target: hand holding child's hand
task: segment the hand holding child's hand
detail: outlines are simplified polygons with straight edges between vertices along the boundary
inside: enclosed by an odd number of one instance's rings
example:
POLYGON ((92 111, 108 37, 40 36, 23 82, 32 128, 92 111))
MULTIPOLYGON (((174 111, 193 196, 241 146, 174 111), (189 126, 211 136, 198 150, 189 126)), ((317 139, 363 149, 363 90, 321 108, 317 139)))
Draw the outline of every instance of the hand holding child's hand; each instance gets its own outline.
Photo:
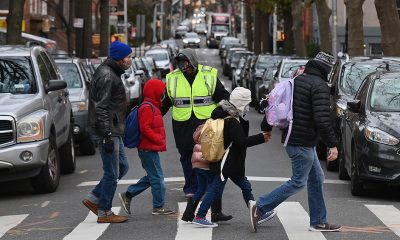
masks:
POLYGON ((263 132, 265 142, 268 142, 272 137, 272 133, 270 132, 263 132))

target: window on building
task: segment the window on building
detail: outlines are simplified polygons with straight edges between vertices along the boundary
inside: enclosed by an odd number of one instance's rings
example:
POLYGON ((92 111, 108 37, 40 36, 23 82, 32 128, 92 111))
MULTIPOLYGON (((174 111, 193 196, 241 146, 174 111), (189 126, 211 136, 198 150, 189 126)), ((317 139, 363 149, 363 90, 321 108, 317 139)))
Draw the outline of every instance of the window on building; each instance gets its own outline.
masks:
POLYGON ((369 45, 369 49, 370 55, 383 55, 383 53, 382 48, 380 43, 370 43, 369 45))
POLYGON ((396 0, 397 5, 397 9, 400 17, 400 0, 396 0))

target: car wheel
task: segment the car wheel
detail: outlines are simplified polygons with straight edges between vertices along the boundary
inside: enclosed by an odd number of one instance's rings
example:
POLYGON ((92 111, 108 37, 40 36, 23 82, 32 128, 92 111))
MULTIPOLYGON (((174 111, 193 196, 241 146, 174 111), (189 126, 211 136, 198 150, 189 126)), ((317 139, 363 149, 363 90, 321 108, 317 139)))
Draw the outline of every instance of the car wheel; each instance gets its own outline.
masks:
POLYGON ((79 148, 81 156, 82 155, 94 155, 96 151, 95 145, 93 141, 89 135, 87 135, 87 136, 84 140, 79 143, 79 148))
POLYGON ((50 193, 56 191, 59 184, 60 174, 60 163, 59 154, 57 150, 57 147, 54 135, 52 134, 49 139, 49 147, 47 157, 47 161, 46 165, 42 167, 40 173, 36 176, 30 179, 33 189, 38 193, 50 193))
POLYGON ((76 167, 76 157, 74 145, 74 141, 72 129, 73 123, 72 121, 70 124, 70 129, 67 142, 62 146, 59 149, 60 156, 61 162, 61 173, 65 174, 69 174, 74 172, 76 167))
POLYGON ((358 170, 357 169, 357 155, 356 150, 354 147, 352 150, 352 157, 351 176, 351 191, 352 195, 357 196, 361 196, 365 194, 364 184, 363 183, 360 179, 358 170))

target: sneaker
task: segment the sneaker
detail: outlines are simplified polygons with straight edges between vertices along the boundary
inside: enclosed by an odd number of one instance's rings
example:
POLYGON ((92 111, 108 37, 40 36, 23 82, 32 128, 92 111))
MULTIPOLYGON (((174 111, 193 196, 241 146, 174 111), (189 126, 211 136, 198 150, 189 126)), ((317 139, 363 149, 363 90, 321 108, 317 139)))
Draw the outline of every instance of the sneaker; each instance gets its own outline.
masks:
POLYGON ((211 228, 218 227, 218 224, 211 222, 204 217, 205 218, 195 217, 192 222, 194 224, 198 225, 202 227, 211 228))
POLYGON ((122 192, 124 193, 119 193, 118 195, 121 202, 122 206, 127 213, 130 214, 131 214, 130 207, 131 203, 131 199, 133 199, 126 196, 126 192, 122 192))
POLYGON ((249 205, 250 218, 251 228, 253 232, 257 232, 257 224, 260 219, 261 215, 262 215, 257 208, 256 203, 256 201, 250 200, 248 205, 249 205))
POLYGON ((85 206, 96 215, 98 215, 98 205, 87 199, 84 199, 82 202, 84 206, 85 206))
POLYGON ((124 222, 128 220, 128 218, 124 216, 115 215, 114 213, 109 214, 111 215, 107 215, 102 217, 98 217, 97 222, 100 223, 120 223, 124 222))
POLYGON ((274 217, 277 213, 278 212, 274 209, 262 215, 259 219, 257 223, 257 225, 259 225, 268 221, 274 217))
POLYGON ((320 232, 333 232, 340 231, 342 227, 342 226, 334 224, 326 223, 323 224, 313 225, 309 227, 309 231, 320 232))
POLYGON ((152 216, 153 215, 168 215, 173 214, 176 212, 173 210, 169 210, 162 207, 160 208, 153 208, 152 216))

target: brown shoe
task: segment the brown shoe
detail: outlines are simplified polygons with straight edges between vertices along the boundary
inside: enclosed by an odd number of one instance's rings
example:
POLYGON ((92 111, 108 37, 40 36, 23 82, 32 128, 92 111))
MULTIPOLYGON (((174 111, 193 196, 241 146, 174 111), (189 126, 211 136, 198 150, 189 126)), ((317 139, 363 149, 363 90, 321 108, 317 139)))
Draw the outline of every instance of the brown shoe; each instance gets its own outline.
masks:
POLYGON ((109 215, 102 217, 98 217, 97 222, 100 223, 120 223, 124 222, 128 220, 128 218, 124 216, 115 215, 114 213, 111 213, 111 215, 109 215))
POLYGON ((91 211, 96 215, 98 215, 98 205, 94 203, 87 199, 85 199, 82 201, 83 205, 84 205, 91 211))

